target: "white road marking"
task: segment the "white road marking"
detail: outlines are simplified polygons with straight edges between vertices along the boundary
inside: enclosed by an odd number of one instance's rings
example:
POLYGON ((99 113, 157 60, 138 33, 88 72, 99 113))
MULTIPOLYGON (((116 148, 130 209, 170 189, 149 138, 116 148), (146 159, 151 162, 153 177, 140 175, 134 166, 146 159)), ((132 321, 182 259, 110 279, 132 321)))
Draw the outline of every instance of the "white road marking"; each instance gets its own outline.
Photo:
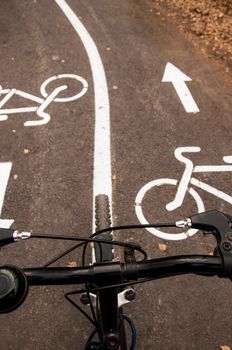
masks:
POLYGON ((232 204, 232 197, 224 192, 213 187, 197 179, 192 177, 191 180, 191 184, 192 184, 207 192, 212 194, 217 197, 229 203, 230 204, 232 204))
POLYGON ((21 107, 19 108, 3 109, 0 111, 1 118, 2 116, 2 114, 14 114, 30 112, 34 112, 39 108, 37 107, 21 107))
POLYGON ((66 102, 73 101, 80 98, 86 93, 88 89, 88 85, 87 81, 83 78, 75 74, 59 74, 59 75, 51 77, 44 81, 40 87, 40 91, 44 99, 30 94, 20 90, 12 89, 4 89, 4 91, 0 85, 0 96, 5 94, 6 96, 0 101, 0 121, 6 121, 8 118, 8 114, 14 114, 36 112, 38 116, 42 118, 41 120, 36 120, 28 121, 23 124, 26 126, 34 126, 46 124, 50 121, 51 118, 49 114, 44 111, 52 102, 66 102), (81 90, 71 96, 61 97, 57 97, 61 91, 67 89, 67 85, 61 85, 55 88, 49 95, 46 90, 48 84, 57 80, 60 81, 62 78, 67 79, 72 79, 76 80, 83 85, 81 90), (1 109, 14 95, 17 95, 24 98, 38 103, 40 106, 1 109))
POLYGON ((13 89, 9 91, 6 95, 0 102, 0 108, 15 94, 16 90, 17 89, 13 89))
MULTIPOLYGON (((204 212, 204 204, 200 196, 189 184, 191 184, 231 204, 232 204, 232 196, 193 177, 192 176, 193 173, 218 172, 232 172, 232 165, 206 165, 208 166, 200 165, 194 166, 193 162, 183 154, 186 153, 196 153, 201 151, 200 147, 188 146, 190 147, 179 147, 175 149, 175 158, 186 166, 180 180, 163 178, 151 181, 143 186, 138 193, 135 200, 135 210, 138 218, 142 224, 148 223, 143 213, 142 204, 143 199, 147 192, 154 187, 172 185, 176 186, 176 190, 175 198, 165 206, 168 211, 172 211, 178 208, 182 205, 188 191, 196 201, 198 212, 204 212)), ((147 230, 161 238, 176 240, 187 238, 185 233, 174 235, 165 233, 159 230, 152 228, 147 230)), ((223 160, 231 163, 232 159, 232 156, 224 156, 223 160)), ((190 231, 194 233, 198 231, 190 231)))
POLYGON ((104 194, 108 195, 111 204, 112 195, 111 170, 111 160, 110 137, 110 114, 108 90, 105 73, 102 61, 95 43, 86 29, 77 16, 69 6, 65 0, 54 0, 64 13, 72 25, 82 41, 88 56, 93 76, 95 99, 95 132, 94 155, 94 169, 93 192, 93 203, 95 203, 95 197, 99 194, 104 194))
POLYGON ((46 88, 49 83, 63 78, 66 79, 73 79, 77 81, 83 85, 82 90, 73 96, 60 98, 56 97, 54 100, 54 102, 68 102, 73 101, 80 98, 81 97, 87 92, 88 88, 88 82, 82 77, 75 74, 60 74, 56 76, 53 76, 49 78, 43 82, 40 88, 41 95, 45 97, 46 98, 48 97, 48 93, 46 92, 46 88))
POLYGON ((65 85, 62 86, 58 87, 43 101, 43 102, 36 112, 38 116, 42 118, 42 119, 38 121, 39 120, 32 121, 28 121, 23 124, 26 126, 34 126, 46 124, 50 121, 51 118, 49 114, 45 112, 44 111, 52 101, 54 101, 56 96, 62 91, 67 89, 67 86, 65 85))
POLYGON ((197 166, 195 167, 193 172, 195 173, 198 172, 231 172, 232 170, 232 165, 227 165, 229 166, 223 165, 215 166, 217 165, 210 166, 210 165, 208 166, 197 166))
MULTIPOLYGON (((163 179, 158 179, 151 181, 143 186, 139 191, 136 197, 135 202, 135 210, 138 220, 143 224, 149 224, 143 212, 142 203, 143 199, 147 192, 156 187, 171 185, 174 186, 178 186, 178 182, 176 179, 162 178, 163 179)), ((190 229, 185 232, 172 234, 172 233, 165 232, 160 229, 154 228, 147 228, 146 230, 158 237, 167 240, 181 240, 185 239, 194 235, 198 230, 194 229, 190 229)), ((191 196, 192 196, 196 203, 198 212, 204 212, 204 205, 200 197, 196 191, 193 188, 187 189, 187 190, 191 196)))
POLYGON ((227 163, 232 163, 232 156, 224 156, 223 159, 224 162, 227 163))
POLYGON ((16 93, 19 96, 23 97, 23 98, 31 100, 37 102, 38 104, 42 104, 44 100, 44 99, 41 98, 30 94, 20 90, 17 90, 16 93))
MULTIPOLYGON (((12 163, 10 162, 1 162, 0 165, 0 214, 1 216, 4 200, 5 194, 9 178, 10 172, 12 167, 12 163)), ((3 228, 9 228, 12 224, 14 221, 15 220, 0 219, 0 227, 3 228)))
POLYGON ((180 70, 172 64, 171 63, 167 63, 162 80, 162 82, 171 82, 173 85, 187 113, 196 113, 200 111, 189 90, 185 82, 187 81, 191 81, 192 79, 186 75, 180 70))

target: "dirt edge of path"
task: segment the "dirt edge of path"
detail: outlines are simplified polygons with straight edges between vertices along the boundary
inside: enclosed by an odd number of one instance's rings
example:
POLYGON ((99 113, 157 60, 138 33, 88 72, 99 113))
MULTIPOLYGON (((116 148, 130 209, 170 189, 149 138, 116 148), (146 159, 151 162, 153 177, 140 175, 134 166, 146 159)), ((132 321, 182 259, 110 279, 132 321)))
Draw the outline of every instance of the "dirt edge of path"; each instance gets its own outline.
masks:
POLYGON ((185 36, 201 53, 205 57, 209 60, 211 65, 223 76, 227 84, 232 85, 232 5, 226 0, 206 0, 200 3, 193 0, 152 0, 153 9, 152 10, 164 20, 175 24, 185 36))

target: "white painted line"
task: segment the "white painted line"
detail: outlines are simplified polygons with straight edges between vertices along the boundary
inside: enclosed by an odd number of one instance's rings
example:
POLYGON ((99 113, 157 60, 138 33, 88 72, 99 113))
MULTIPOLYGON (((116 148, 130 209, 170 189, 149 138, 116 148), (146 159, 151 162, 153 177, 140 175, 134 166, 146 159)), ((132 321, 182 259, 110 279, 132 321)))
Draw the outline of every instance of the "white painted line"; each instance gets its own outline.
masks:
MULTIPOLYGON (((12 167, 12 163, 10 162, 1 162, 0 165, 0 214, 1 216, 4 200, 5 194, 9 178, 10 172, 12 167)), ((0 227, 5 228, 9 228, 12 224, 14 221, 15 220, 10 220, 0 219, 0 227)))
POLYGON ((0 110, 0 115, 3 114, 12 114, 19 113, 34 112, 39 108, 37 107, 19 107, 21 108, 4 109, 0 110))
POLYGON ((226 171, 231 172, 232 170, 232 165, 227 165, 229 166, 223 165, 215 166, 217 165, 210 166, 210 165, 208 166, 196 166, 193 171, 194 173, 199 172, 228 172, 226 171))
POLYGON ((59 93, 67 88, 68 87, 64 85, 59 87, 58 87, 48 96, 37 110, 37 115, 43 119, 39 120, 33 121, 28 121, 23 124, 26 126, 31 126, 47 124, 50 120, 51 117, 50 116, 48 113, 44 112, 44 110, 55 98, 59 93))
MULTIPOLYGON (((143 224, 149 224, 144 214, 142 206, 142 202, 144 197, 148 191, 156 187, 165 186, 167 191, 167 185, 177 186, 179 182, 175 179, 163 178, 161 179, 157 179, 150 182, 144 185, 139 191, 136 197, 135 202, 135 210, 138 220, 143 224)), ((147 228, 146 230, 158 237, 167 240, 180 240, 185 239, 195 234, 198 231, 195 229, 190 229, 185 232, 172 234, 172 233, 165 232, 160 229, 154 228, 147 228)), ((192 188, 186 189, 196 202, 198 212, 204 211, 204 205, 200 197, 196 191, 192 188)))
POLYGON ((219 190, 197 179, 192 177, 191 180, 191 184, 192 184, 207 192, 212 194, 221 199, 231 204, 232 204, 232 197, 228 195, 222 191, 219 190))
POLYGON ((2 89, 1 85, 0 88, 0 95, 2 94, 6 94, 12 89, 2 89))
POLYGON ((6 121, 8 119, 8 115, 0 115, 0 121, 6 121))
POLYGON ((105 73, 102 61, 97 48, 93 40, 88 32, 77 16, 69 6, 65 0, 54 0, 64 13, 72 25, 82 41, 88 56, 93 76, 95 99, 95 132, 94 155, 94 169, 93 192, 93 203, 95 203, 95 197, 99 194, 104 194, 108 195, 111 205, 112 194, 111 171, 111 160, 110 137, 110 114, 108 90, 105 73))
POLYGON ((30 94, 20 90, 17 90, 16 93, 18 96, 24 97, 23 98, 31 100, 36 102, 40 104, 43 103, 44 99, 41 98, 30 94))
MULTIPOLYGON (((88 88, 88 84, 86 80, 80 76, 79 76, 75 74, 60 74, 56 76, 53 76, 49 78, 43 82, 40 88, 41 95, 47 98, 48 94, 46 91, 46 88, 49 83, 63 78, 66 79, 73 79, 81 83, 82 83, 83 87, 81 91, 74 95, 70 97, 56 98, 55 97, 54 102, 66 102, 73 101, 80 98, 81 97, 87 92, 88 88)), ((64 86, 64 85, 65 84, 61 85, 64 86)))
POLYGON ((197 113, 200 111, 191 93, 186 84, 186 81, 191 81, 192 79, 186 75, 180 70, 172 64, 167 62, 162 80, 162 82, 171 82, 173 85, 187 113, 197 113))
MULTIPOLYGON (((6 95, 0 102, 0 108, 2 108, 6 102, 12 98, 14 94, 15 95, 19 96, 32 101, 36 102, 41 105, 41 103, 42 105, 49 95, 46 90, 47 86, 50 82, 54 82, 55 80, 68 79, 73 79, 77 81, 83 85, 82 89, 72 96, 66 97, 56 98, 55 97, 54 102, 66 102, 73 101, 80 98, 81 97, 87 92, 88 88, 88 82, 82 77, 78 75, 74 74, 58 74, 60 75, 50 77, 43 82, 40 88, 41 95, 45 98, 38 97, 20 90, 14 89, 4 89, 4 91, 0 85, 0 96, 4 94, 6 95)), ((67 86, 63 84, 62 84, 53 91, 58 91, 57 88, 61 88, 63 86, 67 86)), ((59 90, 62 91, 63 88, 59 90)), ((15 110, 17 109, 13 109, 11 110, 15 110)), ((57 94, 54 95, 58 95, 58 92, 57 94)), ((2 113, 1 110, 0 113, 2 113)))
POLYGON ((1 162, 0 165, 0 215, 1 215, 4 199, 5 194, 7 186, 10 173, 12 167, 12 163, 10 162, 1 162))
POLYGON ((232 156, 224 156, 223 159, 224 162, 227 163, 232 163, 232 156))
POLYGON ((6 95, 0 102, 0 108, 15 94, 16 90, 17 89, 13 89, 9 91, 6 95))
POLYGON ((0 220, 0 227, 3 228, 10 228, 14 221, 15 220, 1 219, 0 220))
POLYGON ((25 126, 34 126, 46 124, 50 121, 51 118, 49 114, 45 112, 45 110, 51 102, 66 102, 73 101, 80 98, 86 93, 88 89, 88 85, 87 81, 83 78, 77 75, 73 74, 61 74, 56 76, 52 76, 43 82, 40 88, 41 93, 44 99, 30 94, 20 90, 13 89, 9 90, 0 90, 0 96, 5 91, 6 96, 0 101, 0 121, 6 121, 8 118, 8 114, 13 114, 31 112, 36 112, 38 116, 42 118, 41 120, 37 120, 29 121, 24 123, 25 126), (67 79, 67 78, 76 80, 83 85, 81 90, 78 89, 79 91, 73 95, 68 97, 57 97, 60 92, 68 88, 68 86, 63 84, 56 88, 49 94, 46 92, 47 85, 51 82, 62 79, 63 78, 67 79), (15 94, 19 96, 36 102, 40 104, 40 106, 32 107, 8 108, 6 109, 1 109, 5 103, 9 101, 15 94))

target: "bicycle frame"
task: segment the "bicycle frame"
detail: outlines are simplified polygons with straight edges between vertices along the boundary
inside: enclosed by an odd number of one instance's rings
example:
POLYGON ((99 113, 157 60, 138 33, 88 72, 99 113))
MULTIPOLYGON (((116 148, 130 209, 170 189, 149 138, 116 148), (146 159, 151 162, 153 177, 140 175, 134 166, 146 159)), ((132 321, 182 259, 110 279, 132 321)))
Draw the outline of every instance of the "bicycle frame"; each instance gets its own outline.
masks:
MULTIPOLYGON (((213 187, 197 179, 192 177, 192 173, 217 172, 232 172, 232 165, 223 165, 215 166, 217 165, 209 166, 194 166, 192 161, 182 155, 183 152, 188 152, 190 153, 195 152, 199 152, 202 150, 198 147, 180 147, 175 150, 175 155, 176 159, 185 164, 185 169, 181 179, 178 186, 177 192, 173 201, 172 201, 166 205, 166 210, 170 211, 174 210, 181 206, 183 202, 188 188, 190 183, 195 186, 208 192, 226 201, 232 205, 232 197, 221 191, 220 191, 213 187)), ((224 157, 225 161, 230 157, 224 157)))

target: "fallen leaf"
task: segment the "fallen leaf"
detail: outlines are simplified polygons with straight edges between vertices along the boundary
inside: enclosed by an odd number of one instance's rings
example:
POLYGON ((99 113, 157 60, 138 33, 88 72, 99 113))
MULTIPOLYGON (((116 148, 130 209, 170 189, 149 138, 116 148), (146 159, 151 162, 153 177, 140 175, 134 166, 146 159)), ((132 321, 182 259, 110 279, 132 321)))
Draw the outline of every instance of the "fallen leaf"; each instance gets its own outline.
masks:
POLYGON ((117 90, 118 88, 118 86, 114 85, 113 86, 113 90, 117 90))
POLYGON ((161 252, 165 252, 167 248, 166 244, 159 244, 159 249, 161 252))
POLYGON ((67 267, 77 267, 78 266, 76 261, 72 261, 67 263, 67 267))
POLYGON ((24 149, 24 154, 29 154, 29 149, 24 149))
POLYGON ((62 58, 61 63, 65 63, 65 60, 63 59, 62 58))
POLYGON ((226 345, 222 345, 221 347, 220 345, 221 350, 231 350, 231 348, 230 347, 226 345))

